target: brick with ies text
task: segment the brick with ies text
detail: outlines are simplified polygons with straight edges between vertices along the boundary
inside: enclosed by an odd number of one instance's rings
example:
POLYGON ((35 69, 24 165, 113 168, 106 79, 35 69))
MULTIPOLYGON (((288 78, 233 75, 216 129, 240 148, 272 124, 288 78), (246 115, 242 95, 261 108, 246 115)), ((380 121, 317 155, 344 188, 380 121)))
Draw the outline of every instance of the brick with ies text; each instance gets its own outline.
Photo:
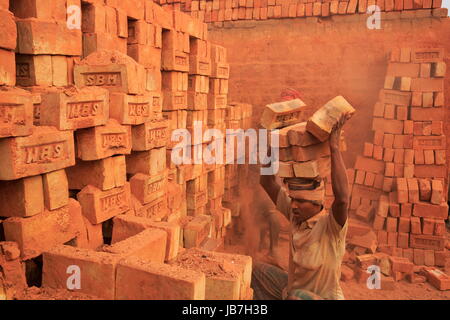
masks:
POLYGON ((74 141, 72 131, 59 131, 55 127, 35 127, 33 134, 26 137, 20 137, 0 139, 0 153, 2 156, 0 159, 0 180, 12 180, 44 173, 57 170, 71 166, 75 164, 74 141))

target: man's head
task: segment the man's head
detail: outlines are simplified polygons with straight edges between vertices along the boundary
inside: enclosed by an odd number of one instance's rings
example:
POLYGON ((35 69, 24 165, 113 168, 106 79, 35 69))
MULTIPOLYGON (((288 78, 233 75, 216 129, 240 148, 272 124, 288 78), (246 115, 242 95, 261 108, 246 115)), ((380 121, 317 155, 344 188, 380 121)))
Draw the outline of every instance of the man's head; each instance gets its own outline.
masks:
POLYGON ((325 194, 324 181, 318 177, 314 179, 300 178, 287 178, 283 180, 286 186, 289 191, 289 195, 292 199, 291 204, 292 214, 296 221, 303 222, 313 217, 322 211, 324 202, 325 194))

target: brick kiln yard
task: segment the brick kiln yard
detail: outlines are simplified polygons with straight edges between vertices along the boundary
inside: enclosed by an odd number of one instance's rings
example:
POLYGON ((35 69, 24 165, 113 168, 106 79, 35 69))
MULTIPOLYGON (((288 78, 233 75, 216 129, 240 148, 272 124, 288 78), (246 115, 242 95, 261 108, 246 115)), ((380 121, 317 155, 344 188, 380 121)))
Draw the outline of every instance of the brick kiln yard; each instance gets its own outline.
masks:
MULTIPOLYGON (((273 261, 265 249, 257 251, 260 230, 268 227, 258 213, 265 207, 257 186, 259 168, 236 162, 246 157, 234 153, 234 163, 173 162, 173 155, 188 151, 195 160, 208 154, 219 159, 231 150, 224 143, 226 129, 277 129, 280 166, 276 176, 290 182, 300 179, 318 179, 320 185, 308 196, 324 197, 327 210, 334 201, 330 175, 330 131, 340 116, 354 113, 340 141, 351 189, 348 233, 340 283, 347 299, 450 299, 450 248, 448 214, 450 102, 449 87, 450 22, 440 0, 120 0, 0 0, 0 249, 0 299, 216 299, 253 300, 251 283, 252 267, 256 261, 273 261), (367 289, 368 267, 379 266, 381 290, 367 289), (368 9, 376 5, 379 10, 380 30, 368 27, 368 9), (289 86, 302 92, 299 98, 280 102, 280 92, 289 86), (198 122, 201 130, 214 129, 222 135, 197 140, 196 133, 198 122), (180 133, 194 137, 184 146, 170 138, 180 133)), ((283 227, 280 239, 281 267, 288 268, 289 222, 279 215, 283 227)), ((291 199, 299 199, 305 193, 288 185, 291 199)), ((273 148, 277 140, 269 139, 273 148)))

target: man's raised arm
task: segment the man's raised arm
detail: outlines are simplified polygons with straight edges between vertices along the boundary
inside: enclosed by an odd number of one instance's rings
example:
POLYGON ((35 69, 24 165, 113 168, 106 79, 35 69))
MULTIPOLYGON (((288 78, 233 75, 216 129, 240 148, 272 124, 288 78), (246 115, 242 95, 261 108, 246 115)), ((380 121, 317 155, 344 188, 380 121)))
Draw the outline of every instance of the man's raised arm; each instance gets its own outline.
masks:
POLYGON ((349 116, 343 115, 341 119, 336 126, 330 136, 331 162, 331 171, 332 187, 335 199, 332 205, 332 213, 336 221, 339 225, 344 226, 347 220, 349 204, 349 192, 348 179, 345 165, 339 148, 341 132, 343 126, 348 117, 349 116))

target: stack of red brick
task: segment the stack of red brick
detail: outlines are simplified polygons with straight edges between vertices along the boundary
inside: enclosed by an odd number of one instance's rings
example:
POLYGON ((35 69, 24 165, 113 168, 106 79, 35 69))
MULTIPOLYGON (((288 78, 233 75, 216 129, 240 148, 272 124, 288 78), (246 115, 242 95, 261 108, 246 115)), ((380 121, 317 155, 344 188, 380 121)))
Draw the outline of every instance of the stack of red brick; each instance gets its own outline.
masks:
POLYGON ((408 15, 412 18, 416 16, 430 16, 447 17, 447 8, 441 8, 442 0, 356 0, 341 1, 337 0, 316 1, 314 0, 155 0, 156 3, 179 10, 189 12, 192 16, 208 23, 217 22, 243 20, 259 20, 302 17, 327 17, 332 15, 361 14, 365 14, 370 6, 377 5, 380 11, 389 12, 396 11, 409 12, 408 15))
MULTIPOLYGON (((393 50, 388 66, 384 88, 380 92, 380 100, 375 104, 373 124, 374 136, 372 143, 365 143, 363 155, 357 157, 354 171, 349 169, 349 175, 353 186, 351 202, 351 209, 356 218, 372 226, 376 233, 366 233, 363 238, 349 241, 353 245, 363 247, 373 253, 377 249, 388 254, 405 258, 417 265, 448 267, 449 253, 445 248, 446 238, 445 221, 448 217, 447 193, 448 189, 446 157, 446 138, 443 133, 444 105, 444 79, 446 68, 443 58, 443 49, 435 48, 416 49, 403 48, 393 50)), ((355 223, 353 231, 365 229, 355 223)), ((366 253, 363 248, 359 253, 366 253)))
MULTIPOLYGON (((205 24, 179 11, 168 11, 150 1, 59 1, 56 6, 40 1, 15 1, 8 12, 8 3, 0 2, 0 14, 8 34, 0 44, 0 54, 6 56, 0 63, 0 176, 0 268, 4 271, 0 277, 0 294, 9 298, 26 286, 22 263, 40 276, 39 261, 43 261, 42 285, 67 290, 67 268, 74 265, 80 267, 83 284, 80 291, 90 295, 109 299, 136 298, 162 299, 249 298, 251 294, 248 283, 243 283, 242 291, 217 296, 216 287, 205 286, 205 273, 168 265, 182 249, 198 246, 213 248, 207 242, 214 239, 220 245, 231 222, 231 210, 221 207, 225 186, 224 166, 204 164, 173 165, 171 158, 172 143, 169 139, 173 129, 186 128, 192 132, 194 120, 204 120, 202 129, 213 128, 225 132, 225 114, 236 106, 227 107, 227 80, 217 70, 226 64, 224 60, 216 60, 203 51, 190 51, 200 42, 210 49, 205 24), (81 30, 66 28, 66 10, 73 5, 81 8, 81 30), (216 73, 203 73, 189 64, 190 54, 201 56, 200 62, 210 63, 216 73), (209 93, 209 84, 218 78, 217 73, 221 75, 220 90, 209 93), (216 93, 221 95, 223 104, 218 106, 214 98, 216 93), (156 282, 165 284, 167 290, 155 286, 156 282), (214 97, 209 105, 208 94, 214 97)), ((252 261, 236 256, 223 256, 221 262, 240 258, 244 267, 234 274, 233 279, 242 278, 252 261)), ((251 114, 251 105, 237 116, 241 119, 251 114)), ((200 141, 201 151, 209 141, 200 141)))

